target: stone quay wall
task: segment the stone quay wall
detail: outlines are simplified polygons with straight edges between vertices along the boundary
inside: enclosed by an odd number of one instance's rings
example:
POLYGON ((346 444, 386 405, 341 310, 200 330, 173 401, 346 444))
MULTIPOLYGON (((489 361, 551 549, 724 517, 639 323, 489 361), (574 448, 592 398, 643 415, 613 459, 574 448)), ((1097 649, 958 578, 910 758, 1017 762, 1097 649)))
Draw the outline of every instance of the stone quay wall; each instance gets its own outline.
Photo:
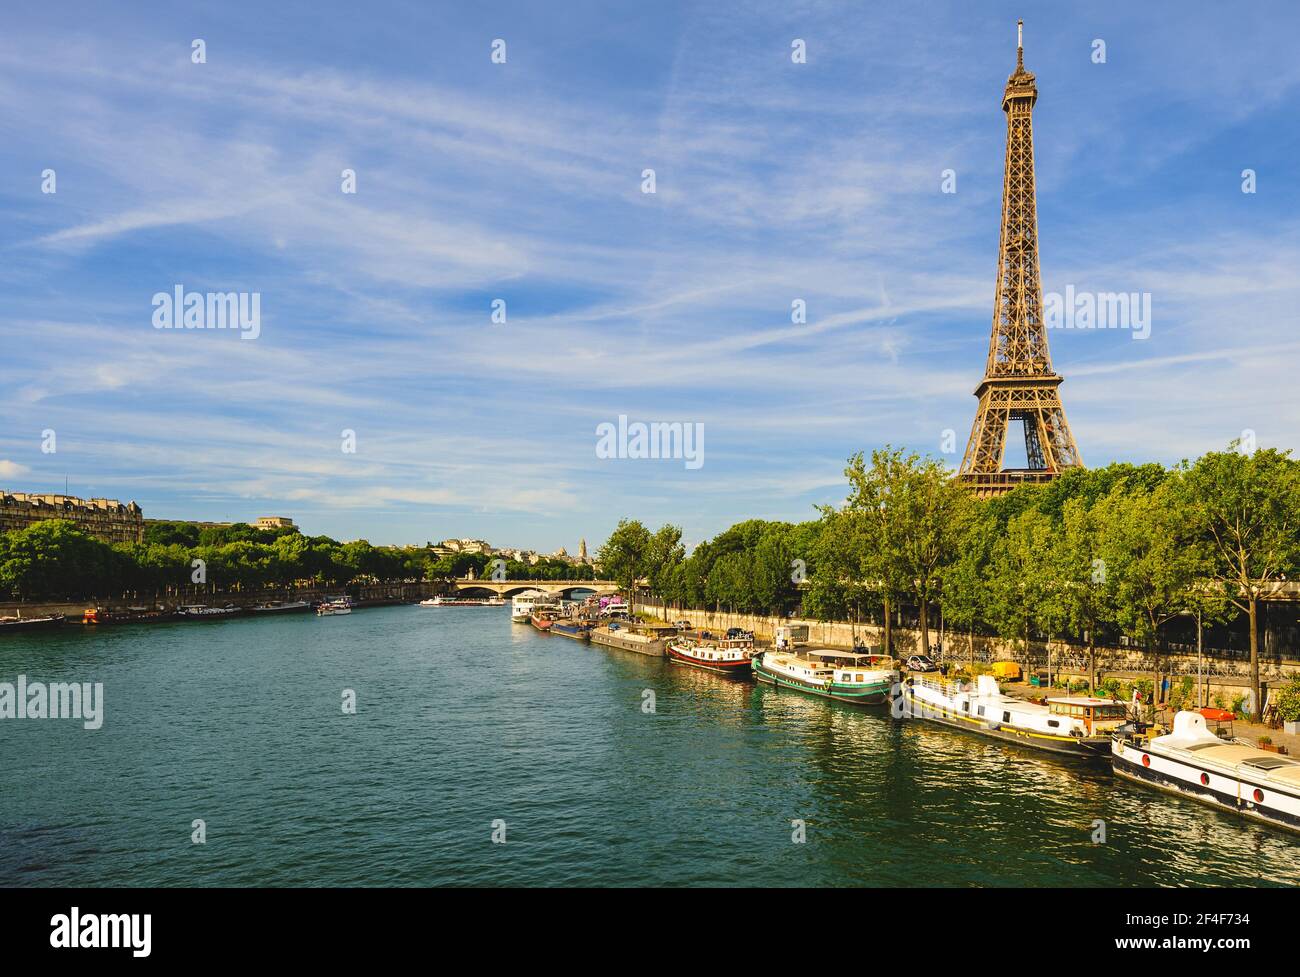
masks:
MULTIPOLYGON (((874 649, 883 646, 883 627, 877 624, 858 624, 721 612, 698 609, 682 610, 639 601, 636 609, 670 620, 688 619, 694 627, 720 632, 734 626, 753 632, 758 640, 770 642, 777 626, 798 625, 808 626, 810 645, 847 649, 853 646, 855 636, 874 649)), ((1198 660, 1195 648, 1175 648, 1149 655, 1138 647, 1098 646, 1093 651, 1099 680, 1108 676, 1129 680, 1135 677, 1149 678, 1157 671, 1166 676, 1197 678, 1198 660)), ((1031 641, 1027 656, 1021 642, 945 630, 940 660, 952 663, 1015 661, 1031 674, 1047 670, 1049 647, 1044 640, 1031 641)), ((1199 663, 1209 700, 1220 694, 1228 701, 1247 692, 1250 685, 1249 653, 1206 649, 1199 663)), ((1052 641, 1050 647, 1052 672, 1073 679, 1088 679, 1088 648, 1065 641, 1052 641)), ((1300 677, 1300 653, 1285 650, 1279 654, 1260 657, 1261 684, 1267 689, 1300 677)), ((919 630, 895 625, 892 629, 895 655, 903 657, 921 652, 919 630)), ((940 631, 932 626, 929 640, 937 646, 940 631)))

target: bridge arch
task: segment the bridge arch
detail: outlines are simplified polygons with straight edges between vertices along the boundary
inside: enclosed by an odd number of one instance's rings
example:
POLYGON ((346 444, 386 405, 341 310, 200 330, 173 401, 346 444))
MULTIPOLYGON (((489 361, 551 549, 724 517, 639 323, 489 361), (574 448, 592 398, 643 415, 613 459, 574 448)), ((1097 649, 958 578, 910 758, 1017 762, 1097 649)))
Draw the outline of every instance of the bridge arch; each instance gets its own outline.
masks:
POLYGON ((535 590, 559 596, 571 596, 575 590, 588 590, 600 595, 617 593, 620 588, 616 582, 604 580, 502 580, 461 578, 449 582, 450 592, 454 594, 493 594, 507 597, 529 590, 535 590))

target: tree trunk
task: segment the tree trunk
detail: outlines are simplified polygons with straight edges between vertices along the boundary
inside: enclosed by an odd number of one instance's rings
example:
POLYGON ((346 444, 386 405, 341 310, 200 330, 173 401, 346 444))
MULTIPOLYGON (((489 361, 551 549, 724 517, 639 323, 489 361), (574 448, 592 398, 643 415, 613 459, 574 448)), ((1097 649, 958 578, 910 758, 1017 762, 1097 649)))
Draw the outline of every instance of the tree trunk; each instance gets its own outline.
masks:
POLYGON ((973 627, 973 622, 968 633, 969 653, 972 679, 974 679, 975 659, 973 627))
POLYGON ((884 599, 884 607, 883 654, 887 657, 892 657, 892 633, 891 610, 891 603, 890 599, 887 595, 884 599))
POLYGON ((920 653, 928 655, 930 651, 929 638, 928 611, 928 602, 922 597, 918 600, 919 608, 919 613, 920 635, 921 644, 920 653))
POLYGON ((1088 645, 1089 679, 1089 694, 1096 696, 1096 683, 1095 651, 1095 647, 1090 631, 1088 645))
POLYGON ((1253 721, 1257 723, 1261 722, 1261 694, 1258 647, 1259 638, 1258 629, 1258 599, 1252 594, 1249 601, 1250 662, 1251 666, 1252 707, 1251 711, 1253 721))
POLYGON ((1158 658, 1158 654, 1155 649, 1152 641, 1149 637, 1147 640, 1147 648, 1148 652, 1152 657, 1154 665, 1154 673, 1153 689, 1151 695, 1151 720, 1154 724, 1156 720, 1156 711, 1159 700, 1160 682, 1160 668, 1158 658))

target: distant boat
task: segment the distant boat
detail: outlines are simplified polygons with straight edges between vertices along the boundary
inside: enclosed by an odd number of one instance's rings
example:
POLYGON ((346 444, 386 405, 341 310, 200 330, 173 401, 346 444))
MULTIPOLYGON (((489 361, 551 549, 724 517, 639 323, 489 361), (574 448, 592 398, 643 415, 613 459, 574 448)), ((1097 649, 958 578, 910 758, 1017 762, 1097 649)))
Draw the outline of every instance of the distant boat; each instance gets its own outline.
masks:
POLYGON ((530 616, 530 620, 532 624, 537 630, 548 631, 559 616, 559 610, 551 608, 543 608, 538 605, 530 616))
POLYGON ((664 657, 667 641, 676 635, 677 630, 670 626, 643 625, 632 622, 612 621, 591 630, 591 641, 596 644, 655 657, 664 657))
POLYGON ((294 601, 290 602, 273 602, 254 606, 248 609, 255 614, 269 614, 307 612, 311 610, 311 604, 305 601, 294 601))
POLYGON ((352 607, 350 602, 342 600, 334 600, 321 603, 316 609, 317 616, 325 616, 346 615, 352 613, 352 607))
POLYGON ((496 607, 505 606, 505 600, 499 596, 494 596, 487 598, 467 598, 445 597, 440 595, 419 602, 420 606, 428 607, 467 606, 489 606, 496 607))
POLYGON ((593 626, 592 622, 574 619, 560 619, 550 624, 549 632, 582 641, 590 640, 590 634, 593 626))
POLYGON ((515 623, 529 623, 530 618, 537 600, 546 596, 541 590, 530 590, 514 596, 511 603, 511 620, 515 623))
POLYGON ((195 619, 204 620, 234 616, 242 612, 242 608, 232 604, 221 607, 214 607, 203 605, 187 605, 180 608, 176 613, 178 617, 185 619, 195 619))
POLYGON ((32 617, 12 616, 0 617, 0 633, 12 633, 53 628, 62 625, 65 619, 63 614, 55 614, 32 617))

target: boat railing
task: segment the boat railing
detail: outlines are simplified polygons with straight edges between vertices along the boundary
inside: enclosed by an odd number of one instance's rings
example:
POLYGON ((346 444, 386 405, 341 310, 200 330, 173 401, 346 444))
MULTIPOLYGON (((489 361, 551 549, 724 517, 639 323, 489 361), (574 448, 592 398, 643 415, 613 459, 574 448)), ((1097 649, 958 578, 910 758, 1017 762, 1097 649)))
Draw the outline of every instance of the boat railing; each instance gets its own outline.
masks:
POLYGON ((951 697, 963 693, 975 693, 977 685, 973 682, 951 681, 944 679, 935 679, 922 676, 914 676, 907 680, 915 687, 922 687, 937 691, 944 695, 951 697))

